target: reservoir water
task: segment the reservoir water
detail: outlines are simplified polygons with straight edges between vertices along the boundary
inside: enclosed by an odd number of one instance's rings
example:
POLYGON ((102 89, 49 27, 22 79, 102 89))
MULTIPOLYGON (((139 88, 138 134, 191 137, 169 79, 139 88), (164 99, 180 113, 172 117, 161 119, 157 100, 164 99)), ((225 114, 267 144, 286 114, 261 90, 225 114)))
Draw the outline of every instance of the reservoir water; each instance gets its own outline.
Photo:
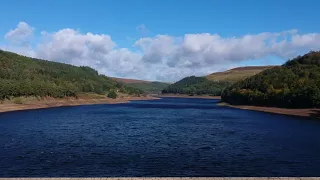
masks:
POLYGON ((171 176, 306 176, 320 176, 320 121, 282 115, 236 109, 232 108, 217 106, 218 100, 177 98, 165 98, 160 100, 144 101, 134 101, 126 104, 104 105, 89 105, 0 113, 0 177, 90 177, 94 176, 105 177, 121 177, 144 176, 156 177, 171 176))

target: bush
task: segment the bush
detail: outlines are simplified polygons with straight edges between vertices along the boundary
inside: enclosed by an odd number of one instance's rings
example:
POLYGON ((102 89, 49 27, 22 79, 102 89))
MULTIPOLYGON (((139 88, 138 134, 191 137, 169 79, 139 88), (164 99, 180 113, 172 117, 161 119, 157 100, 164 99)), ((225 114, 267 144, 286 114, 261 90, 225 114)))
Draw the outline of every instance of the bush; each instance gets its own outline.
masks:
POLYGON ((18 98, 14 98, 13 101, 15 104, 23 104, 24 103, 24 99, 21 97, 16 97, 18 98))
POLYGON ((109 98, 113 98, 113 99, 117 98, 117 95, 115 91, 110 91, 107 96, 109 98))
POLYGON ((36 96, 36 99, 39 101, 43 99, 39 96, 36 96))

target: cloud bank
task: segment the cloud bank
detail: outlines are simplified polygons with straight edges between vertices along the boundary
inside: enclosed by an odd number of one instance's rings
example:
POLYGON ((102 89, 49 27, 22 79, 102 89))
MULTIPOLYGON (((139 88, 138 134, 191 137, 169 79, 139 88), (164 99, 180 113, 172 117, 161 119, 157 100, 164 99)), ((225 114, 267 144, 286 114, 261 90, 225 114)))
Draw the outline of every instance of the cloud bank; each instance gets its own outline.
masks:
MULTIPOLYGON (((194 34, 186 34, 180 37, 165 35, 157 35, 153 37, 144 37, 139 39, 133 44, 133 48, 129 48, 119 47, 108 34, 96 34, 89 32, 85 33, 72 29, 64 29, 54 32, 42 32, 39 38, 42 41, 34 42, 34 28, 25 22, 20 22, 15 29, 10 30, 3 36, 9 45, 1 48, 3 49, 38 58, 77 65, 82 65, 89 66, 96 69, 101 73, 111 76, 171 82, 176 81, 186 76, 195 75, 205 75, 217 71, 228 69, 248 60, 255 60, 273 56, 281 58, 285 60, 312 50, 320 50, 320 33, 312 33, 302 34, 295 30, 271 33, 267 32, 256 34, 249 34, 239 37, 223 37, 217 34, 204 33, 194 34)), ((143 25, 137 27, 140 31, 146 27, 143 25)))

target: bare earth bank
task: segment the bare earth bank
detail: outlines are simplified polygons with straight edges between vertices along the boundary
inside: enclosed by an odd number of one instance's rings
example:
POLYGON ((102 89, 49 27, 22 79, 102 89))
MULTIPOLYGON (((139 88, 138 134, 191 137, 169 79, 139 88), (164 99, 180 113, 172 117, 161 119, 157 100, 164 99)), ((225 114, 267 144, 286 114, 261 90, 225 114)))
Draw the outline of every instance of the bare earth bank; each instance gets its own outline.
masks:
POLYGON ((111 104, 122 103, 126 103, 133 100, 146 100, 159 99, 152 96, 142 96, 140 97, 125 97, 114 99, 109 98, 95 99, 89 99, 81 98, 77 99, 73 98, 65 99, 59 99, 49 98, 38 101, 29 101, 23 104, 7 103, 0 104, 0 113, 3 112, 16 111, 23 110, 38 109, 54 107, 71 106, 85 105, 94 104, 111 104))
POLYGON ((307 109, 292 109, 286 108, 268 107, 257 106, 239 105, 231 105, 227 103, 222 102, 217 104, 221 106, 226 106, 240 109, 249 110, 260 111, 264 112, 280 114, 296 116, 305 117, 320 118, 320 109, 311 109, 313 108, 307 109))

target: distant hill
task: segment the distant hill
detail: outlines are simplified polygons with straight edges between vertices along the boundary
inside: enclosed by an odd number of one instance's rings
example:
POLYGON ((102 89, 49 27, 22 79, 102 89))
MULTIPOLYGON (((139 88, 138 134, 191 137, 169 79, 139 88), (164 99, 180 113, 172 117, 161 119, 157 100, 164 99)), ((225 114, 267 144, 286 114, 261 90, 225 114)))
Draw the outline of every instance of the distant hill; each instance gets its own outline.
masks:
POLYGON ((93 93, 105 95, 109 92, 113 91, 130 94, 135 94, 137 95, 142 93, 142 91, 138 89, 126 86, 104 75, 98 74, 97 71, 89 67, 79 67, 67 64, 60 63, 38 59, 23 56, 9 52, 0 50, 0 100, 9 99, 12 97, 27 96, 38 96, 42 97, 46 96, 62 98, 62 97, 75 96, 81 93, 93 93))
POLYGON ((213 73, 204 77, 208 78, 209 80, 220 81, 228 81, 233 83, 244 79, 259 73, 267 69, 269 69, 276 66, 248 66, 244 67, 239 67, 228 70, 223 72, 219 72, 213 73))
POLYGON ((175 83, 170 85, 166 88, 162 90, 163 95, 164 94, 168 93, 179 94, 200 95, 210 95, 214 96, 221 95, 221 91, 228 85, 231 83, 227 82, 222 82, 224 81, 217 82, 209 80, 208 79, 204 77, 199 77, 192 76, 184 78, 183 79, 175 83))
POLYGON ((259 73, 264 70, 269 69, 276 66, 249 66, 245 67, 240 67, 228 70, 223 72, 219 72, 213 73, 204 77, 197 77, 193 76, 187 77, 173 84, 162 90, 162 93, 170 93, 185 94, 196 95, 194 94, 201 95, 207 94, 214 95, 221 95, 221 91, 228 86, 232 85, 231 84, 249 77, 259 73))
POLYGON ((131 79, 121 78, 113 77, 111 78, 119 82, 121 82, 126 84, 141 83, 151 83, 151 81, 139 80, 135 79, 131 79))
POLYGON ((289 107, 290 108, 309 108, 320 107, 320 52, 310 52, 302 56, 299 56, 287 62, 281 66, 271 68, 248 78, 240 81, 225 89, 222 94, 222 100, 231 104, 257 105, 264 106, 289 107))
POLYGON ((167 87, 170 83, 159 82, 155 81, 151 81, 139 80, 134 79, 116 78, 112 78, 119 82, 126 84, 126 86, 136 88, 141 90, 147 93, 154 94, 162 93, 161 92, 161 90, 167 87))
POLYGON ((162 89, 166 88, 167 87, 171 84, 168 83, 158 82, 151 82, 147 83, 130 83, 126 84, 126 86, 136 88, 141 90, 147 93, 153 94, 157 94, 161 93, 162 89))

